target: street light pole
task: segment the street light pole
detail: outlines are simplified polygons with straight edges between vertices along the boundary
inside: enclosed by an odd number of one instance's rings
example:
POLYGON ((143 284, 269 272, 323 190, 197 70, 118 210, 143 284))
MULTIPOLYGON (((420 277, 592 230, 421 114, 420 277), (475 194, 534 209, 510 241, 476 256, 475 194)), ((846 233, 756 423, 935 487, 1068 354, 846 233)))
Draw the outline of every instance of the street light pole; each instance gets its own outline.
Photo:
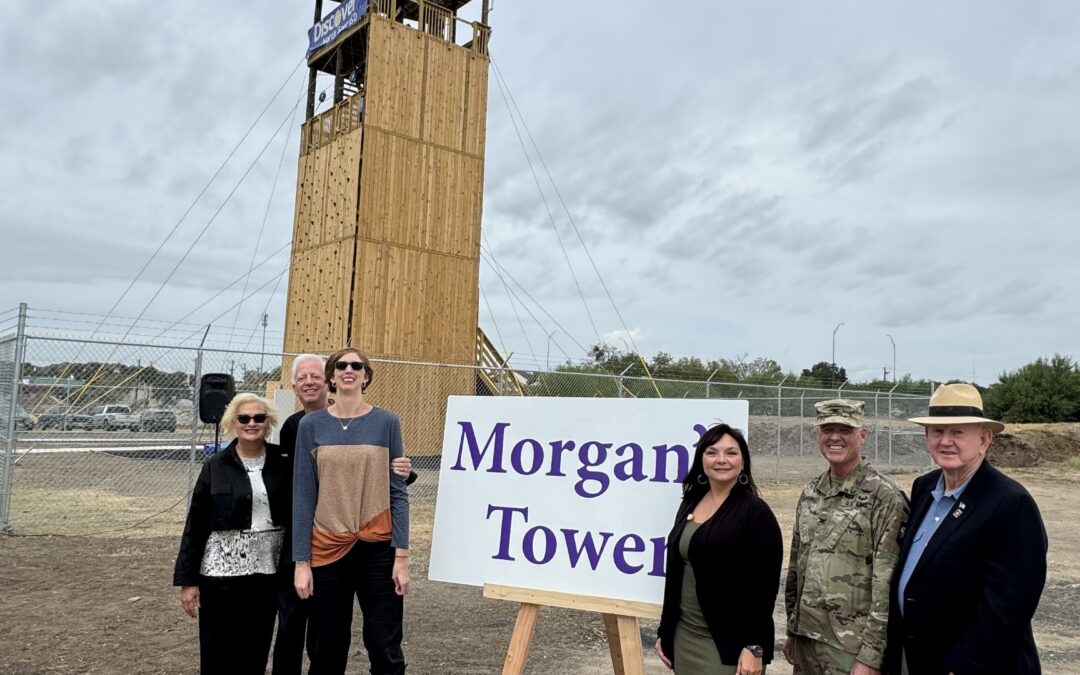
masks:
POLYGON ((560 329, 556 328, 548 334, 547 339, 546 348, 545 369, 550 372, 550 349, 551 341, 553 337, 556 333, 560 332, 560 329))
POLYGON ((896 346, 895 341, 891 335, 892 334, 887 334, 888 339, 889 338, 892 345, 893 359, 893 381, 895 384, 897 380, 896 369, 896 346))
POLYGON ((268 314, 264 312, 261 317, 262 333, 262 353, 260 356, 259 372, 262 373, 264 368, 264 359, 266 347, 266 331, 268 320, 268 314))
POLYGON ((836 334, 841 326, 845 325, 844 321, 837 324, 832 333, 832 355, 831 360, 832 372, 829 374, 833 377, 835 377, 836 365, 835 350, 836 338, 836 334))

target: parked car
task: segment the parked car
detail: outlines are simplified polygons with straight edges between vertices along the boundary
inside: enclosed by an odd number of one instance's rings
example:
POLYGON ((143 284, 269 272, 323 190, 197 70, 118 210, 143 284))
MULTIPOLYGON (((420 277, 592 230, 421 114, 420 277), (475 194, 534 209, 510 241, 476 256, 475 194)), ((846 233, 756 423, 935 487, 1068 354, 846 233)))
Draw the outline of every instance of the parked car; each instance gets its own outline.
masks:
POLYGON ((35 426, 35 419, 21 406, 17 406, 15 421, 15 428, 18 430, 33 430, 35 426))
POLYGON ((175 432, 177 424, 176 416, 173 412, 165 410, 148 410, 143 412, 139 415, 140 425, 140 429, 144 432, 166 432, 171 433, 175 432))
POLYGON ((93 428, 98 429, 103 429, 111 431, 121 429, 128 429, 132 431, 137 431, 141 428, 139 416, 132 413, 130 408, 125 405, 105 405, 94 408, 93 421, 93 428))
POLYGON ((38 425, 43 430, 51 429, 70 430, 76 429, 89 430, 93 428, 93 422, 92 417, 84 412, 79 412, 69 407, 61 406, 55 406, 38 417, 38 425))

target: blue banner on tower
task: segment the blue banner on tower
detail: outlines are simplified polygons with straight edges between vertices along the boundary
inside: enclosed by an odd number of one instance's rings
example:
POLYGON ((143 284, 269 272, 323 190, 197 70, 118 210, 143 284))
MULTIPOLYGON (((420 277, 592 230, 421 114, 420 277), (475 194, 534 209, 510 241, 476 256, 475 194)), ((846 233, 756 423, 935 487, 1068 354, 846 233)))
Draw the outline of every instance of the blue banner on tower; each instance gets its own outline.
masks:
POLYGON ((369 0, 346 0, 337 7, 308 31, 309 45, 307 52, 308 57, 322 47, 333 42, 344 32, 357 24, 368 8, 369 0))

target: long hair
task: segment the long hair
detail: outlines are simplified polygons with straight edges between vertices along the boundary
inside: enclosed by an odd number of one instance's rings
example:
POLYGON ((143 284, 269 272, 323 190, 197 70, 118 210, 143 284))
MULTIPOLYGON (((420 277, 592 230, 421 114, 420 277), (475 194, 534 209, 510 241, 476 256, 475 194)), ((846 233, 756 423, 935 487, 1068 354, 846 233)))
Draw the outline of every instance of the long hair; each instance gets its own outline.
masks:
POLYGON ((683 501, 695 502, 701 499, 709 489, 709 484, 703 468, 703 454, 706 449, 719 441, 726 435, 732 437, 738 444, 742 458, 743 464, 741 475, 745 475, 747 479, 745 485, 738 480, 732 488, 732 494, 743 491, 749 491, 756 496, 760 493, 752 476, 751 467, 751 459, 748 444, 742 431, 724 423, 719 423, 711 427, 704 433, 696 444, 694 457, 690 468, 683 482, 683 501))

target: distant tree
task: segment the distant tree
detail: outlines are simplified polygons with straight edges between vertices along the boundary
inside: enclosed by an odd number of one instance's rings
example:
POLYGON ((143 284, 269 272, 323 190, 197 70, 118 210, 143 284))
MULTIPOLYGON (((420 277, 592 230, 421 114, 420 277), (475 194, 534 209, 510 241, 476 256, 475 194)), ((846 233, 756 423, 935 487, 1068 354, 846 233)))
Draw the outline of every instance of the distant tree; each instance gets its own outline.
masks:
POLYGON ((743 382, 748 382, 764 384, 775 384, 784 378, 784 369, 780 367, 780 364, 770 359, 760 356, 753 360, 748 360, 746 354, 740 354, 732 359, 719 359, 720 367, 725 369, 732 375, 733 379, 743 382))
POLYGON ((836 387, 847 381, 846 369, 827 362, 818 362, 808 369, 803 369, 800 378, 800 383, 803 378, 815 381, 823 386, 831 388, 836 387))
MULTIPOLYGON (((777 382, 783 377, 782 367, 775 360, 759 357, 750 360, 745 353, 730 359, 726 358, 704 361, 697 357, 674 357, 669 353, 661 351, 645 363, 653 376, 692 380, 705 380, 712 376, 713 381, 746 381, 772 383, 777 382)), ((623 351, 605 342, 589 347, 588 360, 585 364, 562 364, 556 369, 562 372, 598 372, 618 374, 632 364, 637 364, 627 374, 644 375, 640 357, 636 354, 623 351)))
POLYGON ((1080 421, 1080 369, 1071 358, 1056 354, 1049 359, 1041 358, 1012 372, 1002 373, 998 382, 990 386, 983 395, 987 415, 1005 422, 1053 422, 1080 421))

